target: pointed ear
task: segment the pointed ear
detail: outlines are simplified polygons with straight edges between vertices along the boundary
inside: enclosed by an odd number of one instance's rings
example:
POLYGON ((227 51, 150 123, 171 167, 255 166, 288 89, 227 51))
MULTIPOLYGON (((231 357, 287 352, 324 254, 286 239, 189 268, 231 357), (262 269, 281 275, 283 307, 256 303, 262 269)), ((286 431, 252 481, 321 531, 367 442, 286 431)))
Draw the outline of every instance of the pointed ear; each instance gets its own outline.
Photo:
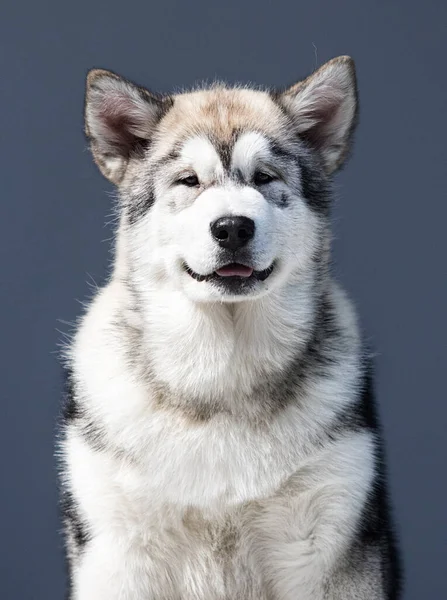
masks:
POLYGON ((112 73, 104 70, 94 69, 88 73, 86 88, 85 115, 85 132, 90 141, 94 159, 104 176, 114 183, 119 184, 125 172, 128 162, 131 158, 140 156, 151 137, 158 122, 172 103, 171 98, 160 98, 112 73))
POLYGON ((303 81, 296 84, 282 93, 279 97, 280 101, 294 120, 299 135, 313 147, 319 150, 327 173, 331 174, 341 166, 347 156, 353 131, 356 125, 357 109, 357 88, 354 61, 349 57, 344 56, 333 59, 324 65, 312 75, 303 81))

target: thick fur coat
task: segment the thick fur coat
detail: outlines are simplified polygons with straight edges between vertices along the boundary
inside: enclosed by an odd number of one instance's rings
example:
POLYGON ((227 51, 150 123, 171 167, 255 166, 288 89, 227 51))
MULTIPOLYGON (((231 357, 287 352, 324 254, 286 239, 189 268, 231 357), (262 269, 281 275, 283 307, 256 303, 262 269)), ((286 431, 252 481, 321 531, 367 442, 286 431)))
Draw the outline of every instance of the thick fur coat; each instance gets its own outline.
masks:
POLYGON ((86 130, 98 168, 118 187, 120 215, 114 264, 109 283, 92 299, 65 354, 67 384, 59 451, 61 462, 61 495, 72 600, 396 600, 399 595, 399 563, 389 511, 381 434, 374 405, 370 367, 352 305, 330 274, 330 180, 347 156, 357 113, 357 92, 353 61, 345 56, 329 62, 305 80, 283 91, 264 91, 220 85, 161 98, 107 71, 93 70, 87 79, 86 130))

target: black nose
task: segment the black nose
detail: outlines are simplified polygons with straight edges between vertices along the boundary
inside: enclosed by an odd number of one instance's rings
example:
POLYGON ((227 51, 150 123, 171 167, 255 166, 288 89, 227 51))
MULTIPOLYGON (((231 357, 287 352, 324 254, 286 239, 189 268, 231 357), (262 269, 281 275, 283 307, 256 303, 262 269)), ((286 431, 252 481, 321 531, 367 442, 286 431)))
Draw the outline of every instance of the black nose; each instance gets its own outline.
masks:
POLYGON ((223 248, 232 250, 236 250, 244 246, 249 240, 253 238, 255 230, 255 224, 250 218, 239 216, 233 217, 223 217, 211 224, 211 232, 214 238, 219 244, 223 248))

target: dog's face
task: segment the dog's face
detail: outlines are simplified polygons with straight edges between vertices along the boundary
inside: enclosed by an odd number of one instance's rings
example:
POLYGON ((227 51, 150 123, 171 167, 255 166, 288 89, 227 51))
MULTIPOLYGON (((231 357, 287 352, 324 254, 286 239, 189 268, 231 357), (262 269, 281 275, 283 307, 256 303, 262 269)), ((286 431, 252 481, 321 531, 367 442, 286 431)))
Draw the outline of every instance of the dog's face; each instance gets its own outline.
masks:
POLYGON ((219 87, 167 97, 157 97, 109 72, 95 70, 89 74, 86 101, 86 127, 96 161, 103 173, 119 187, 124 215, 126 243, 133 270, 140 282, 151 280, 182 292, 195 301, 239 301, 258 297, 280 287, 291 279, 298 280, 316 266, 326 241, 329 203, 328 178, 342 163, 347 152, 356 114, 356 89, 353 63, 347 57, 330 62, 310 77, 281 93, 270 93, 248 89, 219 87))

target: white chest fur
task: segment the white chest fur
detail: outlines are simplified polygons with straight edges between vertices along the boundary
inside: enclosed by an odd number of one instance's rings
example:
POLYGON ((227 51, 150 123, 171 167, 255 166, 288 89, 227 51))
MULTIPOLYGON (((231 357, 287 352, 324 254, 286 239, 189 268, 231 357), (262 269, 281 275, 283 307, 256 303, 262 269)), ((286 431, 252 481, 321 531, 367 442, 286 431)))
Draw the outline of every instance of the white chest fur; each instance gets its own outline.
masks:
MULTIPOLYGON (((316 471, 329 481, 335 472, 325 473, 326 466, 333 461, 333 448, 323 458, 314 456, 320 437, 333 421, 356 397, 359 367, 358 336, 349 305, 339 296, 339 317, 347 331, 352 332, 342 363, 327 366, 325 376, 308 383, 304 396, 270 415, 267 421, 252 422, 246 417, 239 419, 234 416, 242 397, 235 382, 246 369, 248 382, 256 376, 256 364, 266 355, 273 370, 287 355, 294 343, 280 334, 286 318, 300 320, 304 331, 309 315, 294 313, 274 322, 273 335, 265 344, 274 350, 267 356, 255 342, 256 330, 250 332, 253 355, 244 350, 244 337, 231 356, 225 353, 232 338, 224 326, 219 336, 200 328, 197 336, 185 336, 184 322, 172 319, 182 342, 170 353, 171 341, 157 337, 158 352, 164 346, 165 365, 173 360, 172 379, 181 387, 182 362, 177 354, 188 345, 187 361, 190 369, 194 368, 194 351, 201 357, 198 367, 188 380, 185 389, 190 392, 198 389, 207 356, 219 362, 219 347, 224 349, 222 361, 226 369, 219 381, 205 380, 203 399, 213 393, 226 403, 226 410, 202 422, 189 419, 181 410, 160 406, 149 380, 129 365, 128 347, 116 322, 128 305, 125 290, 114 282, 95 299, 78 332, 70 358, 74 364, 78 398, 85 408, 90 422, 100 426, 102 449, 93 448, 77 427, 69 428, 65 442, 66 474, 92 529, 94 542, 88 548, 91 566, 104 560, 104 548, 118 545, 121 553, 126 546, 135 558, 137 569, 147 570, 146 587, 149 580, 175 598, 174 589, 182 589, 183 598, 224 598, 230 584, 224 581, 223 567, 217 563, 215 544, 225 539, 224 529, 229 525, 245 540, 228 572, 237 582, 237 594, 247 584, 247 598, 262 598, 258 584, 262 579, 259 564, 250 576, 246 560, 257 519, 261 518, 262 532, 257 541, 264 548, 265 535, 275 538, 275 548, 288 530, 288 516, 284 524, 280 500, 272 514, 260 512, 268 517, 250 515, 248 528, 243 535, 245 517, 238 521, 241 508, 271 504, 282 484, 301 468, 317 460, 321 461, 316 471), (192 509, 201 523, 200 534, 192 533, 185 524, 192 509), (160 579, 159 574, 171 563, 176 565, 171 577, 181 579, 174 584, 160 579), (157 544, 158 566, 147 562, 146 552, 157 544), (207 540, 209 527, 217 529, 216 538, 207 540), (225 387, 225 380, 233 374, 237 376, 225 387), (272 343, 276 336, 287 343, 272 343), (203 588, 195 588, 199 580, 203 588), (131 549, 140 548, 138 555, 131 549), (200 347, 205 341, 209 348, 200 347), (238 569, 245 574, 236 576, 238 569)), ((370 450, 370 441, 361 440, 340 449, 336 464, 351 463, 351 457, 370 450)), ((355 488, 364 491, 370 480, 354 466, 355 488)), ((136 330, 141 326, 136 314, 129 310, 125 322, 136 330)), ((298 535, 309 530, 309 524, 296 522, 294 526, 298 535)), ((336 474, 334 481, 344 495, 345 486, 336 474)), ((118 556, 103 565, 122 564, 118 556)), ((86 574, 88 589, 96 576, 86 574)), ((353 511, 357 510, 358 498, 352 494, 353 511)))
MULTIPOLYGON (((336 366, 330 376, 307 388, 305 399, 271 416, 268 421, 256 426, 245 419, 230 418, 224 413, 205 423, 192 423, 178 413, 156 407, 147 382, 136 376, 129 367, 125 348, 112 324, 129 301, 124 288, 113 282, 98 297, 92 305, 79 331, 74 347, 73 358, 76 372, 81 374, 80 388, 92 420, 104 427, 106 443, 118 450, 122 449, 132 463, 132 486, 142 487, 137 494, 155 500, 202 506, 239 503, 270 494, 289 475, 301 465, 309 449, 309 441, 330 423, 336 413, 353 400, 358 372, 358 340, 354 330, 351 352, 347 353, 343 370, 336 366)), ((192 355, 195 350, 199 363, 185 387, 199 388, 201 377, 206 380, 206 360, 218 361, 219 348, 223 348, 221 359, 227 370, 211 391, 233 407, 242 400, 230 379, 232 371, 239 379, 245 366, 248 381, 255 376, 264 344, 271 349, 264 360, 272 371, 299 341, 285 340, 280 331, 294 318, 304 331, 311 317, 302 307, 299 312, 287 314, 273 322, 271 338, 267 343, 268 327, 263 327, 256 344, 254 329, 248 333, 253 354, 245 350, 248 340, 240 339, 231 359, 227 358, 230 337, 223 322, 218 323, 220 336, 205 328, 206 322, 200 322, 197 330, 200 343, 191 334, 186 344, 184 326, 175 319, 162 318, 165 323, 174 323, 181 339, 175 348, 171 339, 164 340, 165 365, 172 363, 172 378, 178 383, 179 348, 188 346, 187 361, 193 371, 192 355)), ((158 348, 163 344, 162 336, 157 336, 158 348)), ((347 309, 344 320, 353 318, 347 309)), ((273 309, 281 314, 277 303, 273 309)), ((123 474, 119 469, 114 479, 123 474)))

